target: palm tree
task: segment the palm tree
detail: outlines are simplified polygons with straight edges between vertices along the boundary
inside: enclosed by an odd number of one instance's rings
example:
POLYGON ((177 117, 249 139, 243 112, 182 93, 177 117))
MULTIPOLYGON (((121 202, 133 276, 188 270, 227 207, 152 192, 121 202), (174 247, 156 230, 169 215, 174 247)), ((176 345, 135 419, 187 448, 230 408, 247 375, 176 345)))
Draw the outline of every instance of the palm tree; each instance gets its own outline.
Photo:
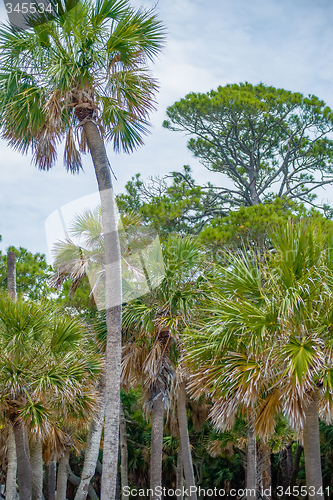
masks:
POLYGON ((42 495, 37 489, 41 487, 41 442, 53 435, 53 448, 62 444, 65 435, 59 426, 59 418, 67 420, 75 415, 82 415, 86 420, 96 409, 96 379, 101 371, 101 363, 94 352, 81 322, 58 312, 47 303, 39 305, 20 299, 15 301, 7 297, 0 297, 0 342, 1 346, 0 363, 0 401, 7 423, 13 426, 14 431, 18 464, 18 478, 20 498, 31 500, 33 490, 35 499, 42 495), (29 434, 31 438, 31 455, 34 459, 32 475, 29 446, 29 434))
MULTIPOLYGON (((151 461, 151 486, 153 490, 162 484, 162 454, 164 414, 170 403, 171 382, 175 379, 173 385, 176 400, 182 458, 187 488, 195 485, 192 460, 187 425, 185 383, 186 385, 186 371, 181 365, 181 348, 180 335, 199 301, 200 291, 200 278, 203 272, 205 259, 201 248, 193 238, 170 237, 163 245, 163 254, 165 269, 165 277, 161 284, 145 295, 127 305, 124 310, 123 325, 125 344, 123 350, 123 386, 128 387, 132 384, 142 383, 144 404, 147 412, 152 411, 151 461), (177 371, 173 368, 178 365, 177 371)), ((195 499, 196 495, 192 490, 191 498, 195 499)))
POLYGON ((263 434, 269 435, 274 428, 274 414, 283 411, 293 428, 303 434, 308 489, 315 490, 314 498, 321 498, 322 481, 321 477, 318 408, 320 415, 330 419, 332 410, 330 369, 331 357, 331 308, 332 278, 331 245, 333 233, 324 226, 315 228, 310 224, 290 224, 273 234, 274 252, 269 252, 266 256, 245 252, 240 255, 225 256, 226 265, 220 268, 216 282, 220 284, 205 306, 205 316, 195 335, 188 335, 186 339, 189 362, 196 367, 202 385, 197 388, 194 380, 192 385, 198 396, 204 390, 210 392, 216 401, 211 414, 217 425, 231 424, 241 401, 254 409, 257 430, 262 429, 263 434))
POLYGON ((102 483, 102 498, 115 498, 118 445, 121 349, 121 282, 120 249, 117 231, 117 216, 109 165, 104 141, 112 141, 115 150, 131 151, 142 142, 142 134, 146 133, 148 112, 152 109, 156 83, 151 77, 146 67, 146 61, 154 58, 162 47, 164 39, 164 29, 152 11, 134 11, 126 0, 98 0, 94 3, 84 0, 75 4, 56 2, 59 15, 48 22, 27 21, 32 27, 23 32, 2 24, 0 32, 0 111, 2 137, 8 140, 10 145, 25 154, 31 146, 35 163, 40 169, 47 170, 53 166, 57 156, 56 147, 61 139, 65 138, 64 164, 73 174, 81 169, 81 154, 88 149, 92 157, 101 198, 105 244, 105 269, 106 311, 108 338, 106 352, 106 362, 104 468, 102 483))
MULTIPOLYGON (((88 209, 74 218, 69 229, 68 239, 54 244, 54 264, 55 272, 50 281, 51 285, 59 290, 66 280, 70 282, 70 294, 73 294, 88 275, 92 291, 91 295, 96 305, 103 301, 103 278, 105 274, 104 251, 104 240, 101 207, 97 206, 92 210, 88 209)), ((147 280, 150 286, 157 286, 163 277, 163 264, 160 260, 159 241, 155 232, 143 226, 140 216, 132 212, 120 214, 119 225, 122 235, 120 240, 122 253, 121 263, 122 265, 123 301, 129 300, 148 291, 147 280)), ((75 500, 84 500, 87 495, 87 488, 95 471, 104 418, 104 406, 100 406, 100 412, 92 422, 88 438, 87 448, 81 482, 77 491, 75 500)), ((104 391, 104 382, 99 390, 104 391)), ((105 352, 104 344, 100 351, 105 352)))

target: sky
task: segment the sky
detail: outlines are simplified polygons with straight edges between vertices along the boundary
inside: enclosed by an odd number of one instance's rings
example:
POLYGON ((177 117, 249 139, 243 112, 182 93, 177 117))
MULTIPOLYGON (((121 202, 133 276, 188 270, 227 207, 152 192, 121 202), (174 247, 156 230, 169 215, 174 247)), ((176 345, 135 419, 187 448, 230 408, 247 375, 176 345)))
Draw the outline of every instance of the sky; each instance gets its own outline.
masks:
MULTIPOLYGON (((151 116, 151 132, 140 149, 131 154, 115 154, 108 145, 108 155, 117 179, 113 179, 115 192, 122 192, 127 181, 139 171, 144 179, 157 175, 163 176, 189 163, 199 184, 210 180, 222 186, 220 175, 209 173, 191 154, 186 147, 188 138, 181 133, 172 132, 162 128, 166 108, 191 91, 206 92, 220 85, 247 81, 253 84, 263 83, 307 94, 315 94, 333 108, 333 3, 329 0, 237 0, 159 0, 156 9, 168 32, 166 48, 152 67, 153 74, 159 80, 160 90, 157 96, 157 109, 151 116)), ((74 176, 66 172, 63 166, 61 149, 56 166, 49 172, 38 171, 31 162, 31 155, 21 156, 0 139, 0 233, 2 237, 0 250, 4 251, 9 245, 22 246, 33 252, 47 253, 45 222, 49 215, 64 205, 68 206, 77 199, 98 191, 92 163, 88 155, 84 159, 84 172, 74 176)), ((318 196, 320 201, 333 201, 333 187, 329 187, 318 196)), ((156 4, 156 0, 135 1, 131 2, 137 7, 151 8, 156 4)), ((0 21, 6 21, 5 8, 0 4, 0 21)))

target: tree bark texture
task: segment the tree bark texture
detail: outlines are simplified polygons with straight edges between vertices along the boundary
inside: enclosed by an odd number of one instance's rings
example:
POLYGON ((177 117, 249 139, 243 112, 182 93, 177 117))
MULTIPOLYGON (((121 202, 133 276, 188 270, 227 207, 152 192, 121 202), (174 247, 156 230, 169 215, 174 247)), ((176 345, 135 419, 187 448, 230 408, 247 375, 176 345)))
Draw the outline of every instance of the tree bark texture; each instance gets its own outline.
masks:
MULTIPOLYGON (((266 444, 262 444, 263 458, 263 465, 262 478, 263 480, 262 485, 263 489, 267 491, 271 491, 272 484, 271 475, 271 448, 269 444, 265 443, 266 444)), ((265 499, 267 500, 271 500, 272 496, 271 494, 265 494, 265 499)))
POLYGON ((290 488, 292 489, 296 484, 297 477, 299 470, 299 466, 301 455, 303 450, 303 446, 302 445, 298 445, 295 455, 295 458, 293 464, 293 468, 290 480, 290 488))
MULTIPOLYGON (((186 484, 186 488, 195 487, 195 483, 191 451, 188 430, 188 423, 186 409, 186 399, 185 384, 181 383, 178 391, 177 400, 177 412, 179 427, 181 449, 182 451, 183 465, 185 477, 186 484)), ((189 497, 192 500, 197 500, 197 496, 195 492, 192 492, 189 497)))
POLYGON ((250 418, 248 424, 248 436, 247 459, 246 482, 247 496, 247 500, 254 499, 256 498, 256 440, 255 431, 252 418, 250 418))
MULTIPOLYGON (((75 486, 79 486, 81 481, 81 479, 72 472, 70 468, 69 469, 68 481, 75 486)), ((91 484, 89 484, 88 493, 90 500, 99 500, 99 498, 91 484)))
POLYGON ((56 500, 55 496, 56 486, 56 462, 53 458, 47 468, 48 476, 48 500, 56 500))
POLYGON ((323 486, 322 481, 320 446, 319 426, 318 409, 318 397, 315 393, 311 402, 305 409, 305 422, 303 432, 304 449, 306 481, 308 492, 310 492, 310 487, 315 490, 313 496, 311 496, 312 500, 322 500, 325 496, 316 493, 323 486))
POLYGON ((128 458, 127 437, 127 433, 126 422, 122 404, 121 403, 120 412, 120 439, 121 461, 121 499, 123 496, 124 488, 128 486, 128 458))
POLYGON ((6 489, 6 500, 16 500, 17 494, 16 484, 17 470, 17 462, 16 449, 15 438, 12 425, 9 421, 8 426, 8 431, 7 454, 7 460, 8 466, 7 466, 6 489))
POLYGON ((177 460, 176 479, 176 489, 180 491, 180 495, 177 496, 177 500, 183 500, 183 488, 184 484, 183 473, 183 459, 182 455, 181 444, 179 444, 179 448, 177 456, 177 460))
POLYGON ((104 420, 104 388, 101 392, 101 405, 98 413, 92 421, 90 425, 85 456, 84 464, 81 476, 81 481, 75 496, 75 500, 84 500, 87 498, 90 482, 95 473, 96 466, 98 459, 101 438, 104 420))
POLYGON ((156 489, 158 487, 162 487, 162 464, 163 442, 164 413, 164 403, 162 394, 160 394, 153 403, 152 414, 151 444, 150 471, 150 488, 152 489, 151 500, 160 500, 160 498, 157 494, 156 489))
POLYGON ((9 251, 8 253, 7 251, 7 282, 8 292, 11 298, 16 299, 16 257, 14 252, 13 251, 9 251))
POLYGON ((103 141, 101 137, 96 123, 88 120, 83 126, 89 149, 91 153, 97 179, 101 200, 104 239, 105 259, 105 300, 107 335, 105 366, 106 382, 105 389, 105 426, 104 433, 103 466, 101 500, 114 500, 116 493, 116 483, 118 463, 119 427, 120 387, 121 363, 121 337, 122 281, 121 258, 120 245, 118 231, 118 217, 112 184, 109 163, 103 141))
POLYGON ((63 456, 60 458, 59 463, 57 477, 56 500, 66 500, 67 481, 69 473, 69 465, 70 449, 69 445, 65 450, 63 456))
POLYGON ((30 454, 27 430, 25 426, 21 425, 14 425, 13 429, 15 437, 17 460, 17 471, 18 481, 20 500, 32 500, 31 476, 30 454))
POLYGON ((32 499, 35 500, 42 500, 43 494, 42 495, 43 485, 43 470, 42 447, 42 442, 38 439, 30 441, 30 449, 31 471, 31 477, 32 499))

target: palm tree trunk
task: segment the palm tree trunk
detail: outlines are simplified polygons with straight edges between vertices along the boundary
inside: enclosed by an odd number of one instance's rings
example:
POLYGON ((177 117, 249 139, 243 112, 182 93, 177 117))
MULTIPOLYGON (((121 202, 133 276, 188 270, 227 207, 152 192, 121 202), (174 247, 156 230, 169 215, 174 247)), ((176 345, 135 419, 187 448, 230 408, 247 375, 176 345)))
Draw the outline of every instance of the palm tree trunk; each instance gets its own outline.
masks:
POLYGON ((48 478, 48 500, 55 500, 56 479, 56 462, 53 458, 47 468, 48 478))
POLYGON ((314 490, 314 495, 311 495, 312 500, 321 500, 324 496, 316 493, 323 488, 322 479, 319 429, 318 406, 318 395, 314 393, 312 402, 305 408, 305 423, 303 431, 304 451, 305 462, 306 480, 307 488, 310 493, 313 488, 314 490))
POLYGON ((248 437, 247 460, 246 482, 247 496, 247 500, 256 498, 256 439, 254 426, 252 417, 250 418, 248 424, 248 437))
POLYGON ((42 447, 42 442, 38 439, 31 441, 30 446, 31 473, 31 480, 32 496, 33 500, 42 500, 43 478, 43 470, 42 447))
POLYGON ((104 387, 101 391, 101 405, 98 413, 91 423, 88 436, 83 470, 81 476, 81 481, 74 500, 84 500, 87 498, 90 482, 95 473, 96 465, 98 458, 101 438, 104 420, 104 387))
POLYGON ((182 453, 184 473, 185 473, 186 488, 188 488, 190 493, 189 498, 192 500, 197 500, 197 496, 195 490, 195 483, 192 459, 190 445, 188 430, 188 423, 186 409, 186 399, 185 384, 181 383, 179 388, 177 400, 177 413, 179 426, 180 440, 182 453))
POLYGON ((7 286, 9 295, 14 299, 16 299, 16 259, 15 252, 11 251, 7 251, 7 286))
POLYGON ((296 452, 295 457, 293 464, 293 468, 290 480, 290 486, 291 490, 296 484, 297 477, 299 470, 299 466, 301 455, 303 450, 303 446, 302 445, 298 445, 296 452))
POLYGON ((31 475, 30 454, 27 430, 23 425, 15 425, 13 429, 14 431, 16 447, 17 459, 18 484, 19 488, 20 500, 32 500, 31 479, 31 475))
POLYGON ((183 500, 183 488, 184 484, 183 475, 183 459, 182 455, 181 444, 179 444, 179 448, 177 458, 176 480, 176 490, 180 490, 180 495, 177 496, 177 500, 183 500))
MULTIPOLYGON (((79 486, 81 482, 81 479, 72 472, 70 468, 69 467, 69 471, 68 480, 71 484, 75 486, 79 486)), ((99 498, 91 484, 89 484, 88 489, 88 494, 90 498, 90 500, 99 500, 99 498)))
POLYGON ((153 404, 152 415, 151 444, 150 471, 150 488, 152 489, 151 500, 161 500, 157 488, 162 488, 162 463, 163 441, 164 411, 164 403, 162 393, 155 400, 153 404))
POLYGON ((106 376, 105 399, 105 421, 103 459, 103 469, 101 495, 101 500, 114 500, 116 493, 116 484, 118 464, 119 429, 120 385, 121 363, 121 324, 122 282, 121 261, 116 204, 112 184, 109 163, 103 141, 101 137, 96 123, 88 120, 83 126, 88 145, 92 158, 98 183, 101 200, 105 255, 105 299, 107 334, 105 369, 106 376))
MULTIPOLYGON (((17 466, 17 457, 16 448, 15 437, 13 429, 11 422, 8 422, 8 441, 7 445, 8 449, 7 456, 8 469, 7 467, 6 490, 6 500, 16 500, 16 488, 17 466)), ((8 292, 11 298, 15 300, 16 298, 16 257, 14 252, 10 251, 7 254, 7 282, 8 292)))
POLYGON ((7 460, 8 466, 7 466, 6 489, 6 500, 16 500, 16 484, 17 468, 17 464, 16 447, 14 434, 12 426, 10 421, 8 425, 7 460))
POLYGON ((128 486, 128 457, 127 438, 127 434, 126 423, 122 404, 121 402, 120 415, 120 439, 121 461, 121 499, 123 496, 124 488, 128 486))
POLYGON ((62 457, 60 458, 57 476, 57 487, 56 500, 66 500, 67 483, 69 472, 69 466, 70 448, 71 447, 67 446, 62 457))
POLYGON ((266 490, 265 496, 265 500, 271 500, 272 496, 271 493, 272 484, 271 475, 271 448, 269 444, 268 443, 264 443, 263 445, 262 443, 263 455, 263 481, 262 486, 264 490, 266 490))

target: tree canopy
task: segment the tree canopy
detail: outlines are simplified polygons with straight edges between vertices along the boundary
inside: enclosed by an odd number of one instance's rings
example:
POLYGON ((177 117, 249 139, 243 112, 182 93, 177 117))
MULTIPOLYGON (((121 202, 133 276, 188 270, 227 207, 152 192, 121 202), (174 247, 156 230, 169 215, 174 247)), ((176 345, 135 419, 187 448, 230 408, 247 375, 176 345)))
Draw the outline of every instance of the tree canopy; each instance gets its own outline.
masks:
POLYGON ((163 126, 171 130, 184 132, 190 136, 188 147, 204 166, 212 171, 224 174, 234 185, 229 188, 222 185, 215 188, 215 194, 226 208, 255 205, 278 196, 314 204, 316 189, 332 182, 333 178, 332 162, 333 154, 333 141, 329 138, 333 128, 333 112, 324 102, 314 95, 306 97, 299 93, 260 84, 256 86, 246 82, 238 84, 230 84, 205 93, 190 93, 167 109, 168 120, 164 121, 163 126))

